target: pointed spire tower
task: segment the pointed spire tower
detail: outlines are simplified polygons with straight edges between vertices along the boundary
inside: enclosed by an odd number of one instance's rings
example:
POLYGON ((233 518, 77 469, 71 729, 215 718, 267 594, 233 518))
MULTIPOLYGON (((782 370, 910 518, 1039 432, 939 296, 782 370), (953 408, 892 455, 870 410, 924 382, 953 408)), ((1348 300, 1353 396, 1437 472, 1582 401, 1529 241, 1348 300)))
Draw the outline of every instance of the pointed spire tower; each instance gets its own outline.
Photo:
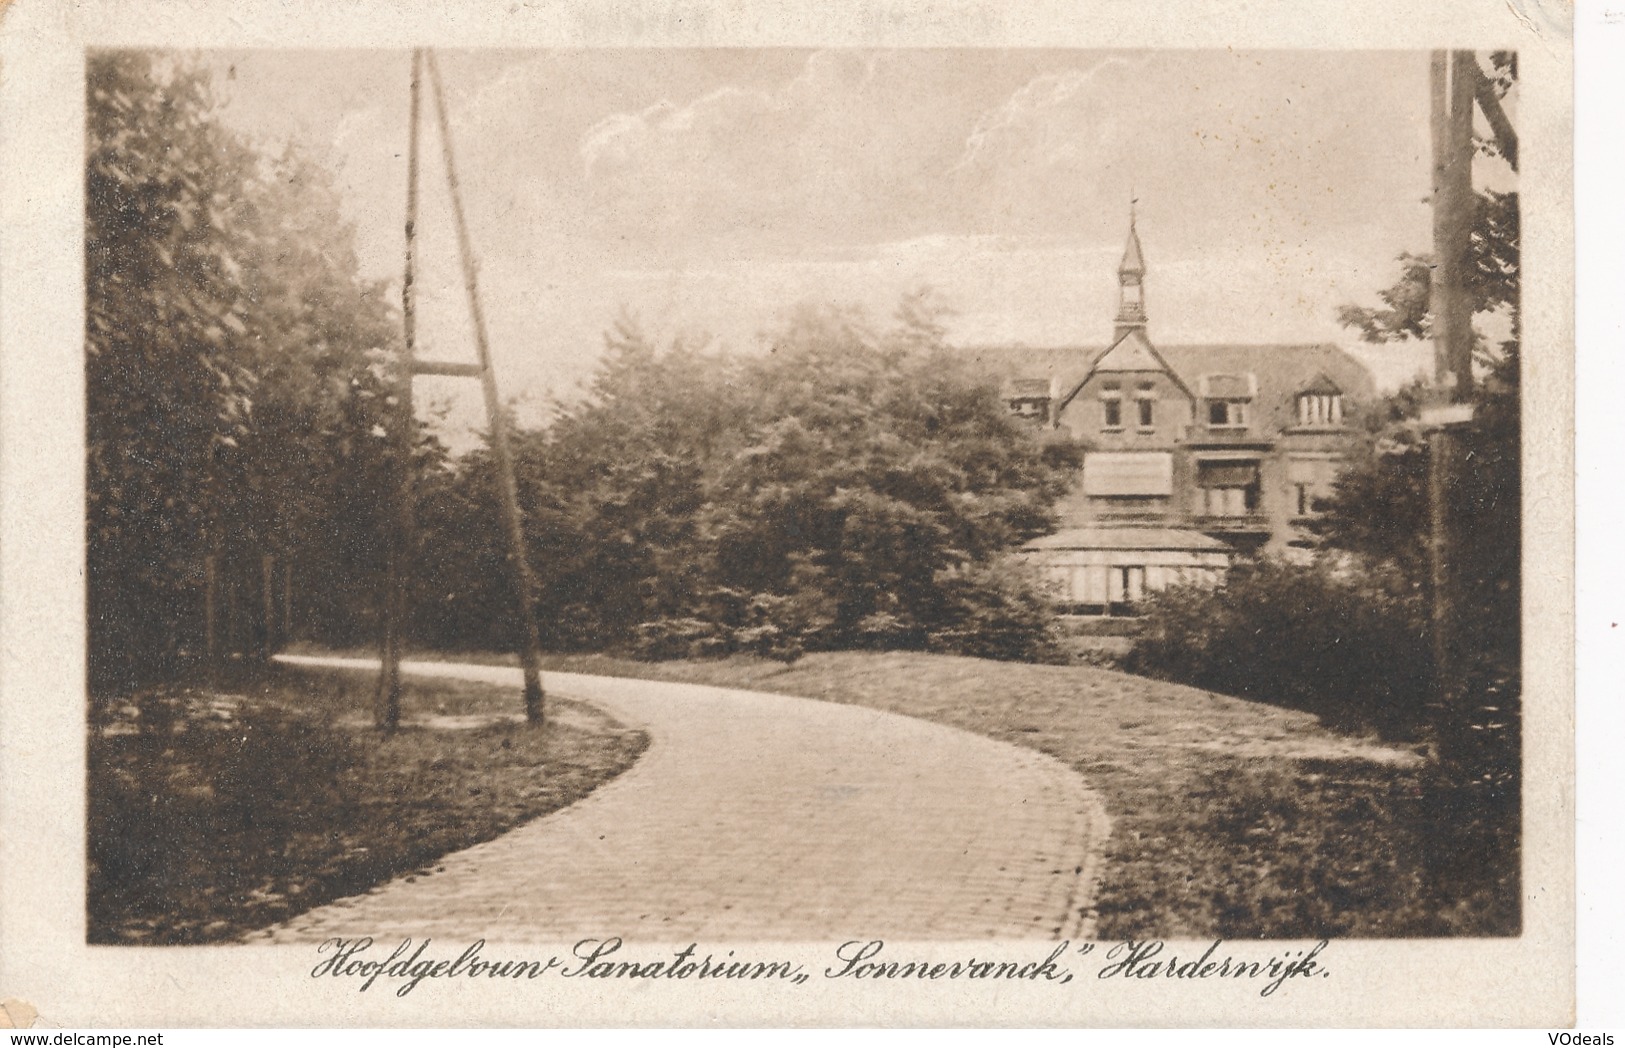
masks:
POLYGON ((1143 281, 1145 270, 1141 247, 1137 234, 1136 224, 1135 201, 1131 199, 1130 227, 1124 254, 1118 271, 1120 288, 1120 304, 1115 323, 1114 343, 1120 340, 1131 331, 1139 330, 1143 333, 1147 323, 1143 292, 1143 281))

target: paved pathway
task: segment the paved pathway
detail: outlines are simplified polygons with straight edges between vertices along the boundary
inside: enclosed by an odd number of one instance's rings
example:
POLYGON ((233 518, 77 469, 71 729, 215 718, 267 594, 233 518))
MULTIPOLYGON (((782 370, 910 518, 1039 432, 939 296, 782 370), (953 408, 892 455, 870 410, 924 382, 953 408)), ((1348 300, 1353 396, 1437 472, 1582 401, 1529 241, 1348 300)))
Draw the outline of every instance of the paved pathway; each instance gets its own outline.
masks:
MULTIPOLYGON (((306 913, 261 936, 277 941, 308 941, 346 934, 430 936, 452 940, 554 941, 613 935, 649 942, 728 940, 1079 938, 1089 933, 1089 893, 1109 824, 1103 808, 1078 774, 1046 755, 925 721, 834 703, 711 687, 551 673, 544 678, 549 692, 584 699, 649 732, 652 744, 633 768, 576 804, 441 860, 434 873, 396 881, 306 913)), ((407 662, 404 672, 519 684, 516 668, 407 662)), ((364 666, 360 660, 320 660, 331 665, 364 666)))

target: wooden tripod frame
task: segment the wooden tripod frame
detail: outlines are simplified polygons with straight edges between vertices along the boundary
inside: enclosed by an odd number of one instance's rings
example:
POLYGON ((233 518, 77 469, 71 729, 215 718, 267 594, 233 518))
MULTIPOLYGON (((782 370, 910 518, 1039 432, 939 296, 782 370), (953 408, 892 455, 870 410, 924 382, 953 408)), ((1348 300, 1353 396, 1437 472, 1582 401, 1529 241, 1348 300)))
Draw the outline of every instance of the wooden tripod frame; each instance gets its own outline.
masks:
POLYGON ((411 382, 419 375, 479 378, 491 434, 491 445, 499 476, 504 525, 509 545, 508 560, 520 606, 518 610, 522 629, 520 659, 523 672, 526 721, 540 726, 544 719, 544 695, 540 674, 540 639, 535 617, 536 581, 527 556, 507 422, 501 407, 477 282, 477 267, 462 204, 442 83, 434 53, 416 48, 412 62, 403 314, 404 342, 398 389, 394 447, 397 473, 396 518, 388 542, 381 657, 375 716, 378 727, 389 731, 398 726, 400 714, 400 663, 407 610, 406 579, 414 545, 415 525, 412 466, 414 419, 411 382), (418 201, 419 138, 421 81, 425 66, 432 86, 461 263, 478 353, 478 364, 416 360, 415 355, 415 241, 418 201))

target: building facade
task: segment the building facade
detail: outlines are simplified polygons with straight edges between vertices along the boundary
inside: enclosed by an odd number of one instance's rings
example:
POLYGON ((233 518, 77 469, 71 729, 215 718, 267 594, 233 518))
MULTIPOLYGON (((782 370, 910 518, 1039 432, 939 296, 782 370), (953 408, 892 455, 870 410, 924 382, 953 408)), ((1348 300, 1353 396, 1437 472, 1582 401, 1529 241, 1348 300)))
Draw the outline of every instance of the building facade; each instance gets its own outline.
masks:
POLYGON ((1374 399, 1374 383, 1366 366, 1335 345, 1155 345, 1150 337, 1144 292, 1146 268, 1133 218, 1119 272, 1120 301, 1112 343, 1102 348, 983 350, 984 362, 1004 372, 1011 413, 1083 450, 1081 476, 1060 507, 1060 531, 1028 545, 1026 552, 1053 582, 1061 605, 1090 614, 1131 610, 1144 594, 1179 580, 1221 581, 1234 556, 1287 555, 1306 546, 1315 499, 1329 494, 1348 451, 1360 410, 1374 399))

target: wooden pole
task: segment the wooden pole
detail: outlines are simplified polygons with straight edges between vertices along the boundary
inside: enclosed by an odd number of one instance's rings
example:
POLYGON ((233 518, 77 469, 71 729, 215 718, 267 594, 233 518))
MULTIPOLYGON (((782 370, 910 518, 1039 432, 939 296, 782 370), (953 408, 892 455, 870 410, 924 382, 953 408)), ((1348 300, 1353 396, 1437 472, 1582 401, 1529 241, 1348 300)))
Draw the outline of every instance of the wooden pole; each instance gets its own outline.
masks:
POLYGON ((1454 677, 1455 606, 1452 568, 1456 559, 1453 546, 1454 528, 1450 512, 1450 490, 1458 467, 1457 438, 1448 426, 1440 424, 1430 430, 1428 436, 1429 460, 1430 562, 1432 648, 1434 668, 1434 693, 1433 737, 1430 741, 1435 758, 1443 758, 1455 751, 1454 677))
POLYGON ((395 517, 387 545, 380 675, 376 697, 375 722, 380 729, 391 732, 399 726, 401 693, 400 664, 407 611, 406 574, 415 522, 413 513, 412 466, 414 415, 412 395, 413 361, 415 346, 415 228, 417 218, 422 49, 415 49, 411 62, 407 205, 405 228, 405 255, 402 296, 403 318, 403 348, 396 388, 396 408, 392 440, 396 474, 395 517))
POLYGON ((241 653, 240 630, 239 564, 233 559, 227 559, 223 590, 223 597, 225 608, 225 642, 224 649, 227 656, 235 656, 241 653))
POLYGON ((263 622, 261 640, 261 657, 268 661, 276 647, 275 627, 276 619, 275 611, 276 605, 274 591, 274 556, 264 553, 261 558, 261 606, 263 622))
POLYGON ((540 679, 540 640, 535 618, 535 597, 537 586, 526 553, 515 475, 506 421, 497 390, 477 283, 477 266, 461 202, 443 86, 433 51, 428 53, 428 69, 433 90, 458 243, 479 358, 481 384, 492 433, 492 448, 500 476, 503 515, 510 548, 508 556, 520 605, 519 616, 523 632, 520 656, 524 682, 524 699, 527 722, 542 724, 544 695, 540 679))
POLYGON ((219 665, 218 592, 218 559, 216 553, 210 552, 204 556, 204 616, 205 650, 207 666, 211 673, 219 665))
POLYGON ((1449 214, 1446 228, 1447 242, 1441 245, 1441 264, 1450 266, 1450 296, 1443 305, 1450 315, 1447 327, 1447 352, 1454 381, 1452 400, 1463 404, 1471 399, 1474 385, 1473 366, 1474 333, 1472 326, 1473 308, 1469 292, 1471 265, 1471 232, 1477 204, 1472 183, 1474 153, 1473 124, 1477 80, 1481 77, 1473 51, 1455 51, 1452 56, 1450 117, 1448 139, 1448 160, 1445 173, 1449 214))
POLYGON ((1435 264, 1430 277, 1430 306, 1432 329, 1435 384, 1442 388, 1450 384, 1450 366, 1446 328, 1449 322, 1446 310, 1441 308, 1447 293, 1443 246, 1448 240, 1446 229, 1448 210, 1446 205, 1447 185, 1449 114, 1449 57, 1447 51, 1435 50, 1430 57, 1430 123, 1432 151, 1431 206, 1435 264))
POLYGON ((1471 419, 1473 328, 1473 307, 1468 291, 1472 226, 1476 204, 1472 185, 1473 145, 1472 132, 1476 87, 1481 75, 1471 51, 1433 52, 1431 69, 1434 191, 1433 203, 1435 264, 1430 288, 1437 377, 1448 389, 1449 406, 1424 411, 1423 421, 1429 433, 1430 570, 1435 709, 1432 719, 1435 756, 1448 761, 1456 752, 1464 726, 1461 708, 1456 566, 1459 561, 1460 522, 1453 518, 1451 494, 1463 467, 1460 435, 1452 430, 1471 419))

